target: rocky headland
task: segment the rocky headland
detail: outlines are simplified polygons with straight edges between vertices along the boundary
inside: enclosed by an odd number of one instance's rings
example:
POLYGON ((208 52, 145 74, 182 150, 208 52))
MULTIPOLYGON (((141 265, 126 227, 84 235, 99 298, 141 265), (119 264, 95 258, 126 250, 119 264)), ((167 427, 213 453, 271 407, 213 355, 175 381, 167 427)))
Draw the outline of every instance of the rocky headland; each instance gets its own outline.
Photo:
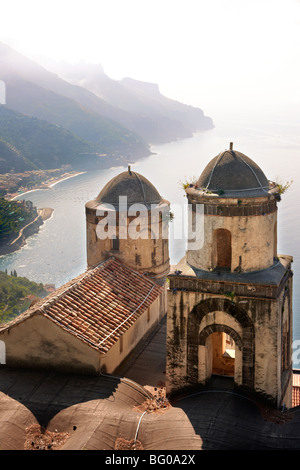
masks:
POLYGON ((9 254, 19 249, 26 244, 26 239, 30 236, 38 232, 42 224, 48 219, 52 216, 53 210, 52 208, 43 208, 37 210, 37 217, 26 225, 20 229, 18 236, 9 241, 0 244, 0 256, 4 255, 9 254))

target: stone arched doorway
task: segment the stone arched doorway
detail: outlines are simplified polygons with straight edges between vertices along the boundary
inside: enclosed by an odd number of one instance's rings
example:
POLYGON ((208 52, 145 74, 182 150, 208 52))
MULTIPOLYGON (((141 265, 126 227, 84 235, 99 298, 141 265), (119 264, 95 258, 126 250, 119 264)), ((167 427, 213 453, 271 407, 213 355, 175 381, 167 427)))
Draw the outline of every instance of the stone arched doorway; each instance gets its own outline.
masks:
POLYGON ((234 378, 234 380, 238 385, 241 381, 242 373, 242 340, 239 334, 233 329, 226 325, 214 323, 202 329, 199 334, 198 346, 198 367, 199 369, 198 380, 204 382, 212 375, 221 375, 234 378), (230 338, 231 339, 230 346, 226 344, 226 340, 230 338))
POLYGON ((230 335, 237 346, 236 350, 239 355, 239 370, 235 372, 235 379, 238 373, 240 377, 239 383, 244 386, 252 388, 254 383, 254 328, 252 322, 246 312, 240 307, 232 301, 219 297, 221 298, 210 298, 202 301, 193 308, 188 317, 187 332, 187 379, 190 384, 195 384, 203 382, 209 378, 209 369, 207 366, 207 356, 208 352, 206 349, 207 339, 213 332, 222 331, 230 335), (201 322, 205 316, 215 312, 223 312, 232 317, 238 323, 241 334, 239 334, 232 328, 225 324, 217 323, 212 323, 200 330, 200 326, 201 322))

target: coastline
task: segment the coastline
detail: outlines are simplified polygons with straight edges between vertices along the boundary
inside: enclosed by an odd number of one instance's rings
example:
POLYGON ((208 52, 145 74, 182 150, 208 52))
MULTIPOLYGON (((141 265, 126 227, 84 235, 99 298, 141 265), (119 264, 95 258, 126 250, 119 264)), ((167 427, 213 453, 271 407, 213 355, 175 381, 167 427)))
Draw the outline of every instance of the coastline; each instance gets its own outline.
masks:
POLYGON ((0 256, 12 253, 18 250, 23 247, 26 243, 26 239, 33 234, 38 233, 41 225, 52 216, 54 209, 50 208, 44 208, 42 209, 38 209, 37 212, 38 214, 36 218, 25 226, 21 228, 17 237, 9 243, 4 245, 0 245, 0 256))
POLYGON ((41 190, 48 190, 50 189, 56 185, 66 180, 80 175, 85 173, 87 173, 83 171, 81 172, 71 173, 69 172, 62 175, 58 178, 52 178, 41 185, 36 187, 36 188, 25 190, 23 192, 14 194, 7 198, 8 200, 12 201, 24 195, 34 191, 41 190))
POLYGON ((84 171, 81 172, 79 172, 72 174, 67 174, 67 176, 63 176, 63 177, 56 180, 53 183, 49 184, 48 183, 48 188, 45 189, 51 188, 60 183, 71 178, 87 173, 84 171))
MULTIPOLYGON (((44 222, 52 217, 54 209, 50 208, 38 208, 37 211, 37 217, 32 221, 28 224, 20 229, 18 236, 8 244, 4 245, 0 245, 0 256, 12 253, 18 250, 23 247, 26 243, 26 239, 30 236, 34 234, 39 232, 40 226, 44 224, 44 222)), ((15 194, 8 198, 9 202, 19 198, 23 195, 34 191, 41 190, 46 190, 50 189, 56 185, 66 180, 77 176, 86 173, 85 171, 73 173, 69 172, 62 175, 58 178, 52 178, 43 184, 43 186, 28 190, 21 193, 15 194)))
POLYGON ((43 222, 51 218, 52 215, 54 211, 54 209, 50 208, 44 208, 40 209, 37 209, 38 214, 41 218, 43 222))

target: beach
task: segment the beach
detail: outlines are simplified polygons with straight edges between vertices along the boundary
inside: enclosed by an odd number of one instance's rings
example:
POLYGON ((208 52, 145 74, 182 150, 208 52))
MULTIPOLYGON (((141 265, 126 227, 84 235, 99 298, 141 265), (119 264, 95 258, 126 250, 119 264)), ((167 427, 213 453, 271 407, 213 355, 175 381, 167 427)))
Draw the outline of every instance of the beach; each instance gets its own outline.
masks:
POLYGON ((57 184, 68 179, 75 177, 82 174, 83 174, 87 172, 77 172, 75 173, 68 173, 64 175, 57 179, 54 178, 52 182, 48 182, 48 188, 51 188, 57 184))
POLYGON ((50 189, 61 182, 62 182, 70 178, 72 178, 85 173, 87 172, 69 172, 63 174, 56 178, 55 177, 37 185, 36 187, 28 189, 29 190, 25 189, 23 191, 8 195, 7 199, 12 201, 24 195, 37 190, 46 190, 50 189))

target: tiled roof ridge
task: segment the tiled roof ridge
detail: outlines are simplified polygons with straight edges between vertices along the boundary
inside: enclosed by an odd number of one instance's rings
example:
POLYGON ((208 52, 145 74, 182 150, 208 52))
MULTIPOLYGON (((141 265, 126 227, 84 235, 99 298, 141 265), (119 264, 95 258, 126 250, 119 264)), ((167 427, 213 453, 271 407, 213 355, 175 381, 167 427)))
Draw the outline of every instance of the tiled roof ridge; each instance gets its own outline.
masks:
MULTIPOLYGON (((118 263, 125 267, 125 269, 129 270, 145 280, 145 279, 154 285, 154 286, 159 288, 160 290, 161 288, 161 286, 156 282, 152 279, 143 273, 131 267, 124 263, 124 261, 113 256, 105 260, 108 261, 113 260, 118 263)), ((93 269, 97 269, 102 263, 95 268, 93 269)))
POLYGON ((138 311, 145 302, 150 295, 155 286, 153 285, 146 296, 143 300, 129 316, 116 328, 102 340, 98 343, 98 347, 99 347, 113 334, 127 321, 138 311))
MULTIPOLYGON (((141 273, 128 266, 120 260, 119 260, 114 257, 111 257, 90 270, 86 273, 87 275, 82 277, 69 288, 67 288, 56 298, 51 299, 49 303, 49 307, 57 301, 63 299, 63 294, 66 293, 66 296, 74 291, 76 287, 85 281, 86 279, 93 278, 102 271, 108 266, 121 265, 126 270, 137 276, 148 283, 151 287, 140 303, 118 326, 108 333, 110 323, 110 319, 107 319, 107 324, 103 328, 98 325, 98 328, 102 330, 105 336, 101 341, 96 342, 89 339, 85 336, 70 328, 65 324, 62 323, 57 317, 55 318, 47 314, 47 311, 43 309, 43 312, 47 318, 56 323, 80 339, 88 343, 94 348, 106 353, 115 341, 110 339, 119 330, 133 317, 147 300, 154 289, 157 295, 162 289, 162 287, 141 273), (108 341, 110 342, 110 346, 104 344, 108 341)), ((119 318, 116 312, 115 317, 119 318)), ((129 290, 134 292, 134 288, 129 290)))
POLYGON ((38 309, 42 309, 44 312, 44 307, 48 304, 54 304, 57 300, 62 298, 65 293, 69 293, 73 291, 79 284, 88 278, 93 276, 96 270, 103 266, 113 259, 116 258, 112 257, 105 260, 95 267, 89 269, 82 273, 59 288, 54 292, 44 299, 48 299, 40 305, 38 309), (59 290, 65 287, 62 291, 59 290))
POLYGON ((145 275, 129 267, 124 263, 114 257, 110 257, 95 267, 89 269, 72 280, 62 286, 45 298, 37 302, 25 312, 0 328, 2 330, 13 327, 35 315, 42 315, 68 332, 97 350, 105 353, 134 322, 139 316, 141 307, 148 308, 164 288, 145 275))
POLYGON ((0 324, 0 331, 19 323, 24 320, 36 314, 40 313, 44 314, 44 306, 47 304, 52 304, 62 297, 64 293, 72 291, 77 285, 89 275, 92 275, 95 269, 99 268, 102 265, 113 258, 113 257, 104 261, 94 268, 91 268, 85 271, 56 289, 55 291, 51 293, 47 296, 38 300, 24 312, 14 318, 8 323, 0 324))

